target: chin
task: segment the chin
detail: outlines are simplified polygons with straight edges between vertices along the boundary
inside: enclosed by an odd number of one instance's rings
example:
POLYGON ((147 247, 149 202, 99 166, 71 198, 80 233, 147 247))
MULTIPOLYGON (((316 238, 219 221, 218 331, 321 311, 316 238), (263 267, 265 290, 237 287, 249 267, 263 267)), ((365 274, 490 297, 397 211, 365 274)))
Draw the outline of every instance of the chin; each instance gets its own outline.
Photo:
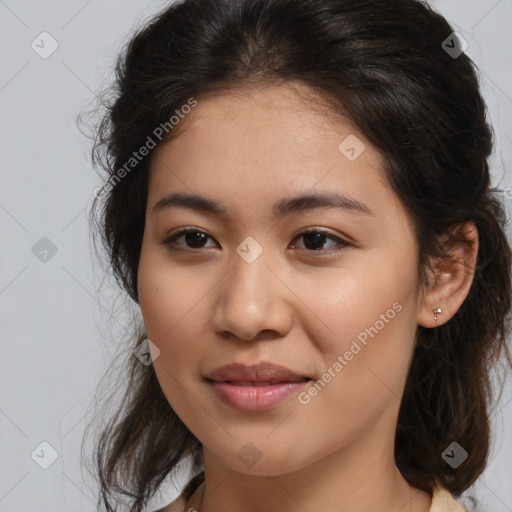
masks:
MULTIPOLYGON (((268 431, 261 435, 261 442, 255 436, 253 441, 245 441, 232 440, 229 446, 221 447, 214 451, 209 450, 211 454, 227 468, 240 474, 256 476, 277 476, 294 472, 314 462, 315 456, 308 460, 303 450, 296 446, 284 446, 282 440, 272 442, 268 437, 268 431), (297 460, 297 455, 301 456, 297 460)), ((319 454, 317 458, 322 458, 319 454)))

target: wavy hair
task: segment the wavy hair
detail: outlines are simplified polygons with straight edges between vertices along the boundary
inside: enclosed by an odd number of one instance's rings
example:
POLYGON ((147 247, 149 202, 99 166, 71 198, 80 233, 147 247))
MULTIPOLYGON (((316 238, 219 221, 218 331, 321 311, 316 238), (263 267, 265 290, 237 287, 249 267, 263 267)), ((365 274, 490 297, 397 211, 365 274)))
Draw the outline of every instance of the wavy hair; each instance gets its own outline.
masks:
MULTIPOLYGON (((91 219, 107 253, 107 261, 121 287, 138 304, 137 275, 147 201, 148 175, 152 151, 113 184, 112 180, 153 133, 192 97, 197 99, 250 86, 280 85, 292 81, 307 85, 335 113, 346 115, 382 155, 386 177, 412 218, 419 249, 418 282, 428 286, 426 275, 432 258, 446 258, 449 250, 439 241, 455 227, 470 221, 478 228, 479 246, 473 283, 466 299, 452 320, 434 329, 418 327, 414 353, 399 413, 395 444, 395 463, 410 485, 431 493, 437 482, 457 496, 468 488, 485 469, 490 445, 489 407, 493 398, 492 373, 501 361, 512 366, 507 340, 511 303, 511 248, 504 233, 505 215, 495 188, 491 187, 488 159, 493 147, 493 132, 486 120, 486 107, 480 92, 476 66, 466 54, 450 55, 442 44, 454 31, 447 21, 425 2, 414 0, 185 0, 172 4, 150 19, 128 42, 117 61, 115 82, 97 128, 92 152, 94 164, 105 174, 104 185, 94 200, 91 219), (470 454, 466 462, 455 471, 440 455, 455 440, 470 454)), ((126 364, 125 395, 97 440, 94 458, 101 488, 100 500, 109 512, 115 509, 113 499, 121 495, 130 499, 130 512, 140 512, 165 479, 187 455, 192 455, 197 468, 201 463, 201 444, 173 412, 160 387, 152 365, 146 366, 133 357, 126 364)), ((146 337, 143 329, 133 331, 131 350, 146 337)))

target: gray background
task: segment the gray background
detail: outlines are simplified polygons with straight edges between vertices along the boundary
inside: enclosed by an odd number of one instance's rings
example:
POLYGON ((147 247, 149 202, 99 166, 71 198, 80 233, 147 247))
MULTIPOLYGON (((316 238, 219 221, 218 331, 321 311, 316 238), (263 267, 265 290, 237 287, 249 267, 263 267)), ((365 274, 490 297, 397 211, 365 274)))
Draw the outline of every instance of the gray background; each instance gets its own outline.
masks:
MULTIPOLYGON (((90 143, 77 129, 75 119, 111 77, 116 55, 135 27, 162 7, 166 2, 125 0, 28 1, 0 0, 1 65, 0 70, 0 181, 1 260, 0 297, 2 339, 0 363, 0 511, 95 511, 96 485, 80 464, 82 438, 96 387, 113 357, 124 350, 121 342, 126 316, 126 297, 118 293, 95 262, 90 245, 87 215, 99 180, 90 163, 90 143), (57 50, 44 60, 30 45, 39 42, 38 52, 49 51, 51 42, 47 35, 43 49, 38 36, 46 30, 58 44, 57 50), (51 462, 52 449, 59 457, 45 470, 39 465, 51 462)), ((498 141, 491 167, 495 183, 507 190, 507 209, 511 210, 512 97, 511 49, 512 45, 512 0, 440 0, 432 2, 449 20, 470 45, 467 52, 480 66, 483 88, 498 141)), ((512 511, 512 387, 509 380, 493 413, 494 441, 488 469, 472 490, 482 500, 484 510, 496 512, 512 511)), ((181 489, 170 484, 148 510, 170 501, 181 489)))

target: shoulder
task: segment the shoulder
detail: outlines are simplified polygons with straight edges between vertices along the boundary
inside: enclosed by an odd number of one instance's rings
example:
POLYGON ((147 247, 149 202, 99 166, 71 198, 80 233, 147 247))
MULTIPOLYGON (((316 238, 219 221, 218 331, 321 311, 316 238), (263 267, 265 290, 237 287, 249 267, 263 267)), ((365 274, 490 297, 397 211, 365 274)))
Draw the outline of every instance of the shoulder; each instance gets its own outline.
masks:
POLYGON ((182 493, 178 498, 166 506, 155 511, 153 512, 185 512, 185 508, 187 499, 182 493))
POLYGON ((193 477, 188 483, 185 487, 180 495, 172 502, 164 507, 152 512, 186 512, 185 510, 186 504, 188 499, 201 484, 204 480, 204 472, 202 471, 193 477))
POLYGON ((448 490, 442 487, 437 487, 433 489, 432 503, 429 512, 467 512, 465 508, 456 500, 448 490))

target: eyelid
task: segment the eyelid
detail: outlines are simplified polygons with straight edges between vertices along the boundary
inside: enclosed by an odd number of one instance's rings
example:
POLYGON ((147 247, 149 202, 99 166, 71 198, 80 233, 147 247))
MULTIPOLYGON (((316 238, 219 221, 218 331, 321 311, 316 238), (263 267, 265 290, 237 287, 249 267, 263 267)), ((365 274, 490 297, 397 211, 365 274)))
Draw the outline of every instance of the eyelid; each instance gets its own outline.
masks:
POLYGON ((349 241, 326 230, 324 228, 313 226, 305 229, 296 234, 293 240, 305 235, 319 233, 324 235, 329 238, 338 242, 337 246, 333 247, 334 248, 316 250, 300 249, 312 254, 313 256, 316 253, 320 255, 326 255, 332 253, 338 252, 352 245, 349 241))
POLYGON ((172 246, 172 242, 173 242, 189 232, 200 233, 204 234, 208 238, 214 240, 214 238, 201 228, 197 228, 193 226, 186 226, 188 227, 181 228, 167 236, 165 238, 161 243, 168 246, 171 249, 175 251, 182 251, 197 252, 202 249, 185 248, 172 246))

